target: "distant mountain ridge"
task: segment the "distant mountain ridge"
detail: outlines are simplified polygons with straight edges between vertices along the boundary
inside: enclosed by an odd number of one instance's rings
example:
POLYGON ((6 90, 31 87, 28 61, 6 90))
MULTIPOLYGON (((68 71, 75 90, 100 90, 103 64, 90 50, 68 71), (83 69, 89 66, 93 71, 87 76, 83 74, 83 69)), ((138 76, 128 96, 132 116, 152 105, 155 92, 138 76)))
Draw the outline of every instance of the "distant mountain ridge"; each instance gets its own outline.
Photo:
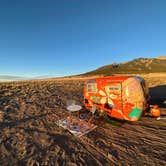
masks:
POLYGON ((115 63, 101 67, 97 69, 83 74, 83 75, 87 76, 96 75, 104 75, 121 74, 134 74, 149 73, 166 72, 166 56, 159 56, 161 57, 151 58, 142 58, 134 59, 134 60, 122 63, 115 63))
POLYGON ((166 56, 159 56, 157 57, 155 58, 157 59, 166 59, 166 56))
MULTIPOLYGON (((77 75, 67 76, 68 78, 76 76, 88 76, 103 75, 108 76, 106 75, 121 74, 138 74, 155 73, 166 72, 166 56, 158 56, 160 57, 152 58, 138 58, 131 61, 120 63, 114 63, 101 67, 97 69, 83 74, 77 75)), ((0 82, 14 81, 33 80, 44 79, 53 78, 53 76, 46 76, 32 77, 30 78, 17 76, 5 75, 0 75, 0 82)))
POLYGON ((6 75, 0 75, 0 82, 9 81, 16 81, 25 80, 25 77, 16 76, 6 75))
POLYGON ((51 77, 52 76, 43 75, 45 76, 31 77, 23 77, 19 76, 5 75, 0 75, 0 82, 16 81, 33 80, 46 79, 51 77))

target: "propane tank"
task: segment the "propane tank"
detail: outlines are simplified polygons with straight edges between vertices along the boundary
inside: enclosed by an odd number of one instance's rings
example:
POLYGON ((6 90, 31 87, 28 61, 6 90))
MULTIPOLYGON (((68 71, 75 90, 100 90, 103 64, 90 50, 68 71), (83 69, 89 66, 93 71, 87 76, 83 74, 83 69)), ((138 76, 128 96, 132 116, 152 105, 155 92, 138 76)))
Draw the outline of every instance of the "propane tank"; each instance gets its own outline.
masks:
POLYGON ((160 117, 160 113, 161 115, 160 110, 158 106, 159 105, 154 105, 150 110, 150 112, 151 116, 156 117, 160 117))

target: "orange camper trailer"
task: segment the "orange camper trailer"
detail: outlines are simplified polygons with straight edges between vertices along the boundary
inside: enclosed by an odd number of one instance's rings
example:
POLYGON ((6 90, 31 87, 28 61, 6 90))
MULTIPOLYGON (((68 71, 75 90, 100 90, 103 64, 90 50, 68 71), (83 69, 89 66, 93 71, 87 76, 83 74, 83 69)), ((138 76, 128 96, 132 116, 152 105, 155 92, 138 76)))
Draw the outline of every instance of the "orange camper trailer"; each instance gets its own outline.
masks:
POLYGON ((104 77, 86 80, 85 82, 84 89, 84 104, 86 108, 92 111, 94 107, 99 111, 105 111, 110 117, 114 117, 119 119, 131 121, 135 121, 139 120, 143 112, 147 109, 149 101, 149 95, 148 88, 146 87, 144 79, 140 77, 134 76, 107 76, 109 77, 104 77))

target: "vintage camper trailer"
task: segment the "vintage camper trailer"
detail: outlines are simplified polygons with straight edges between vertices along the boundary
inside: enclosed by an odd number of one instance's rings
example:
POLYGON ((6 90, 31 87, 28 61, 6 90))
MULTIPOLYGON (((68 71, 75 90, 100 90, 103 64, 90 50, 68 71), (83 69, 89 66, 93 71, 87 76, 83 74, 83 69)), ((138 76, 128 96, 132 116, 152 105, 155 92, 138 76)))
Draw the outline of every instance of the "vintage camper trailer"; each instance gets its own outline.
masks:
POLYGON ((84 89, 84 103, 86 108, 92 111, 95 108, 100 111, 105 111, 110 117, 114 117, 119 119, 131 121, 135 121, 139 120, 144 111, 147 109, 149 100, 149 96, 148 89, 143 78, 135 76, 107 76, 109 77, 104 77, 86 80, 85 82, 84 89))

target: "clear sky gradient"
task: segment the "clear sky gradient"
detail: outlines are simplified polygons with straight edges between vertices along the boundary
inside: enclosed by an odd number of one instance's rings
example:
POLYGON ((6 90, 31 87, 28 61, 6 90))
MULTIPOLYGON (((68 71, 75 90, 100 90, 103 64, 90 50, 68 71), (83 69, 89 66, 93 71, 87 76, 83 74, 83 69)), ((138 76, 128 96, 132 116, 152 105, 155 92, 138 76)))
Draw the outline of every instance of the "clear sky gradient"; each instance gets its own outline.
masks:
POLYGON ((166 54, 166 0, 2 0, 0 3, 0 75, 14 75, 31 77, 44 75, 55 76, 59 76, 82 73, 92 70, 104 65, 110 64, 114 62, 121 62, 131 60, 140 57, 153 57, 166 54))

